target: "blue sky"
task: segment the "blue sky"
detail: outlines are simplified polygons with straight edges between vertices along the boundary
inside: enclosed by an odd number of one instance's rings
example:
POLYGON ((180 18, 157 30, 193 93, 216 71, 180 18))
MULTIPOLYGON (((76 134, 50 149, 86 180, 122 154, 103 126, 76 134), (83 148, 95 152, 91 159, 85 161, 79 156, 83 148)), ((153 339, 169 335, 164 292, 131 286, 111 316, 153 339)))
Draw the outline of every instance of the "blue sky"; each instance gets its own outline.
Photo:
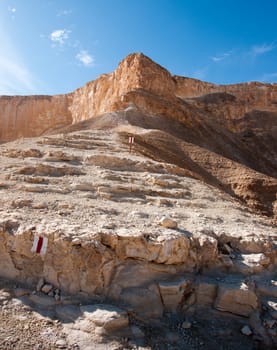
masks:
POLYGON ((252 81, 277 82, 277 0, 102 0, 0 0, 0 95, 56 94, 70 92, 103 73, 108 73, 114 70, 122 59, 131 52, 142 52, 166 68, 173 74, 191 77, 219 84, 225 84, 252 81))

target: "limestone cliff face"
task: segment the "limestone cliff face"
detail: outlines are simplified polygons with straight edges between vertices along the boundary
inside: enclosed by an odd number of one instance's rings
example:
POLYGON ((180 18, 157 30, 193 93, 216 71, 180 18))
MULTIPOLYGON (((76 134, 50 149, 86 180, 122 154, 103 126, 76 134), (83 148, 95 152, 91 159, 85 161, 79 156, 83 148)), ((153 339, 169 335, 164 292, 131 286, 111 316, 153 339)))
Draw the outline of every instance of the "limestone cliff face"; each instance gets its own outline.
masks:
MULTIPOLYGON (((83 87, 75 91, 73 95, 73 100, 70 109, 72 113, 73 123, 99 115, 107 112, 111 112, 125 107, 130 102, 132 102, 132 98, 125 96, 132 91, 147 91, 148 93, 172 99, 175 98, 174 91, 174 82, 169 72, 165 69, 158 65, 142 54, 131 54, 121 61, 118 67, 113 73, 100 76, 99 78, 94 81, 90 82, 83 87)), ((150 110, 152 106, 148 106, 142 103, 146 109, 150 110)))
POLYGON ((146 100, 140 98, 141 102, 137 101, 132 95, 128 95, 129 92, 135 91, 139 92, 144 91, 155 96, 161 96, 166 99, 174 100, 175 83, 168 71, 155 63, 142 54, 131 54, 124 59, 113 73, 102 75, 97 79, 88 83, 83 87, 78 89, 71 94, 66 95, 48 96, 13 96, 15 97, 4 96, 0 97, 0 118, 1 124, 0 137, 0 141, 7 141, 16 139, 20 137, 27 137, 38 136, 46 132, 51 129, 79 122, 83 120, 126 107, 130 102, 134 102, 138 104, 146 110, 150 111, 151 107, 146 100))
POLYGON ((235 96, 238 101, 246 103, 250 106, 257 108, 263 108, 276 109, 277 95, 277 84, 265 84, 257 82, 253 82, 237 84, 225 85, 218 85, 209 83, 194 79, 176 76, 172 76, 175 83, 175 96, 182 98, 189 98, 198 97, 204 95, 216 93, 226 93, 235 96))
POLYGON ((246 114, 254 110, 263 110, 276 112, 277 96, 277 84, 248 83, 222 86, 204 82, 195 79, 173 76, 165 69, 154 62, 143 54, 129 54, 113 73, 102 75, 95 80, 88 83, 83 87, 67 95, 47 96, 18 96, 12 97, 4 96, 0 97, 0 120, 1 124, 0 137, 1 142, 23 137, 38 136, 53 128, 73 124, 105 113, 123 109, 131 103, 148 113, 166 115, 173 119, 181 120, 191 126, 196 127, 193 122, 196 112, 192 110, 190 106, 202 111, 225 123, 227 127, 234 131, 234 125, 229 125, 225 120, 240 119, 246 114))
POLYGON ((0 96, 0 142, 10 141, 22 137, 29 137, 38 136, 53 128, 60 127, 70 124, 72 121, 71 113, 68 109, 70 103, 71 97, 70 95, 59 95, 55 96, 0 96))
POLYGON ((220 122, 225 121, 226 125, 229 127, 228 120, 238 120, 244 118, 247 113, 258 110, 272 112, 276 113, 277 99, 277 85, 275 84, 248 83, 222 86, 213 85, 200 82, 190 84, 184 80, 186 78, 178 78, 177 91, 178 96, 184 99, 196 107, 201 109, 207 113, 212 113, 220 122), (188 92, 187 86, 193 86, 192 90, 188 92))
POLYGON ((185 100, 194 106, 199 107, 205 112, 211 111, 222 119, 238 119, 248 112, 254 109, 276 110, 277 87, 271 84, 249 83, 224 86, 208 83, 193 79, 173 76, 165 69, 142 54, 131 54, 124 59, 113 73, 104 75, 80 88, 73 93, 73 100, 70 109, 72 113, 73 123, 105 113, 125 108, 128 104, 132 103, 146 112, 154 114, 170 115, 174 119, 187 119, 195 113, 187 110, 187 106, 183 106, 181 101, 185 100), (224 94, 228 94, 231 98, 224 99, 224 94), (207 98, 199 99, 202 95, 207 98))

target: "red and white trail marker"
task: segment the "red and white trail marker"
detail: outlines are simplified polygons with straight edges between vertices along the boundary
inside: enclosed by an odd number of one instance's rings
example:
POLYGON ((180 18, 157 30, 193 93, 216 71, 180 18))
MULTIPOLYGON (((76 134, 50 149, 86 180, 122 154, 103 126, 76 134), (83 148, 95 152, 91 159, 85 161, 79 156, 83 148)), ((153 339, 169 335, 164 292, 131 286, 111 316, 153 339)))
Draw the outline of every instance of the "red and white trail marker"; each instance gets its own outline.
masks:
POLYGON ((35 236, 32 248, 31 250, 32 252, 44 255, 46 252, 47 247, 48 243, 48 238, 40 236, 35 236))
POLYGON ((130 148, 129 151, 131 154, 132 148, 133 143, 134 145, 134 136, 130 136, 129 139, 129 144, 130 148))

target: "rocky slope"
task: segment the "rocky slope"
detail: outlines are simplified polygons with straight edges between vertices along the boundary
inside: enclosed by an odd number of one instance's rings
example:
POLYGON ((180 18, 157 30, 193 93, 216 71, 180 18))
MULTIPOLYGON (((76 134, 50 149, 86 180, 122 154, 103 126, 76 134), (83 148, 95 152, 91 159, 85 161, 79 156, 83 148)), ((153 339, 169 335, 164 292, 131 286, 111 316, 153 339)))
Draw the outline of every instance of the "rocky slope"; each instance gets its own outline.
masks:
MULTIPOLYGON (((234 327, 250 326, 252 334, 269 348, 274 344, 277 329, 276 318, 277 277, 276 273, 277 255, 276 247, 277 231, 270 221, 246 210, 244 206, 225 193, 190 176, 189 171, 171 163, 152 160, 140 154, 143 140, 153 133, 149 130, 122 124, 112 131, 88 130, 22 140, 4 144, 0 147, 2 170, 0 177, 1 205, 0 240, 0 275, 34 287, 43 278, 35 295, 22 300, 24 304, 63 305, 65 323, 71 322, 71 329, 93 329, 82 321, 86 314, 93 324, 95 306, 90 306, 87 311, 67 308, 68 299, 60 299, 60 294, 52 291, 58 289, 65 296, 67 292, 85 299, 79 302, 91 305, 90 297, 98 301, 109 300, 120 305, 125 314, 124 324, 133 318, 139 321, 161 318, 167 314, 178 315, 181 324, 187 320, 201 320, 203 309, 208 316, 215 312, 215 320, 219 320, 221 312, 236 316, 234 327), (45 256, 31 251, 34 238, 39 236, 48 238, 48 245, 45 256), (128 145, 130 131, 138 140, 130 154, 128 145), (50 296, 40 296, 43 291, 50 296)), ((75 337, 68 343, 72 346, 77 342, 75 337)), ((198 349, 202 346, 198 343, 191 349, 198 349)))
MULTIPOLYGON (((16 317, 26 320, 30 337, 35 334, 41 345, 46 336, 42 329, 47 328, 52 338, 40 348, 104 349, 108 341, 111 349, 183 349, 220 348, 229 350, 228 343, 243 349, 275 348, 277 336, 277 308, 276 153, 276 85, 253 83, 225 87, 174 76, 142 54, 132 54, 122 61, 115 72, 103 76, 70 94, 51 97, 0 97, 1 122, 0 172, 0 276, 24 285, 0 290, 1 318, 0 347, 21 349, 28 348, 24 336, 7 336, 16 317), (38 237, 49 240, 45 254, 31 248, 38 237), (41 324, 25 310, 34 311, 44 319, 41 324), (128 137, 135 136, 135 143, 130 153, 128 137), (205 324, 213 339, 204 334, 205 324), (52 324, 55 319, 60 320, 59 327, 52 324), (13 307, 18 313, 12 315, 13 307), (231 330, 228 334, 226 324, 231 330)), ((21 334, 24 330, 19 324, 16 329, 21 334)))

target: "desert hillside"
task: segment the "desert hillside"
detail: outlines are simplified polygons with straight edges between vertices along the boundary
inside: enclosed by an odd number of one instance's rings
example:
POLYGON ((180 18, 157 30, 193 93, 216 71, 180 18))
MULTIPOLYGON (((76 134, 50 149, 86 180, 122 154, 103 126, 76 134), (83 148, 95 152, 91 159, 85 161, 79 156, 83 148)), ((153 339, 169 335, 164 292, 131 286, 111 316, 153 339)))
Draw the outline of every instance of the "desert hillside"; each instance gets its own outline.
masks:
POLYGON ((0 349, 28 350, 30 346, 42 349, 143 349, 147 350, 190 349, 275 349, 277 336, 277 232, 276 228, 277 152, 276 135, 277 85, 255 83, 220 86, 188 78, 172 76, 169 72, 142 54, 131 54, 122 61, 114 72, 104 75, 67 95, 0 97, 0 193, 2 199, 0 209, 0 349), (130 150, 129 139, 132 135, 135 141, 130 150))
POLYGON ((142 54, 131 54, 122 61, 113 73, 105 74, 67 95, 47 96, 0 96, 0 142, 5 142, 24 137, 38 136, 56 132, 66 132, 80 128, 113 128, 121 123, 140 127, 149 130, 147 137, 136 137, 137 151, 154 159, 170 162, 188 171, 190 175, 223 190, 255 210, 271 217, 276 217, 277 163, 277 84, 248 83, 222 86, 182 77, 173 76, 165 69, 142 54))

